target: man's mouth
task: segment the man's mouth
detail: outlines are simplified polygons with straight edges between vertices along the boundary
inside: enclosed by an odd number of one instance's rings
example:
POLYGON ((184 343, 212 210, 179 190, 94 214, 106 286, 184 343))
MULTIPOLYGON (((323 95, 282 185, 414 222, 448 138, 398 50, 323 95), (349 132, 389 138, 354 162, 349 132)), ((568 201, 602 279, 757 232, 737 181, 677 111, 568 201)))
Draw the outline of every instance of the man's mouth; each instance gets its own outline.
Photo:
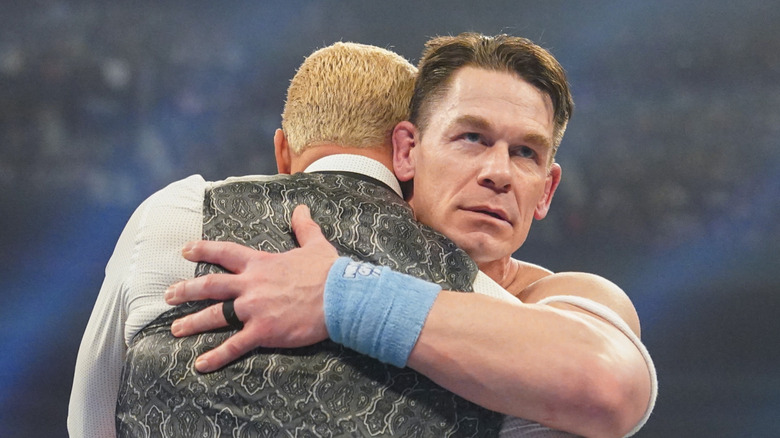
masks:
POLYGON ((484 214, 503 221, 507 222, 511 224, 506 213, 502 210, 483 207, 476 207, 474 208, 467 208, 465 210, 477 213, 484 214))

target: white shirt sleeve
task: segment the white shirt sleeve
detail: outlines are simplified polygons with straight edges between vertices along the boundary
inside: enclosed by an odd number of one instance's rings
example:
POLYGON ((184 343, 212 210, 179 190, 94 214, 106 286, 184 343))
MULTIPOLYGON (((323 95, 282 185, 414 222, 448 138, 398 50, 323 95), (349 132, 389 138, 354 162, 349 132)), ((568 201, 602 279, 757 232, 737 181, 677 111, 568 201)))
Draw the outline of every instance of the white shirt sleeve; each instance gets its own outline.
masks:
POLYGON ((202 238, 202 207, 206 182, 197 174, 186 179, 175 182, 151 196, 138 207, 125 226, 106 268, 105 277, 81 342, 76 363, 68 414, 68 430, 71 438, 90 437, 115 437, 115 413, 119 384, 127 346, 137 332, 155 318, 170 308, 164 301, 163 294, 169 285, 177 281, 193 277, 196 264, 184 259, 180 254, 184 243, 202 238))

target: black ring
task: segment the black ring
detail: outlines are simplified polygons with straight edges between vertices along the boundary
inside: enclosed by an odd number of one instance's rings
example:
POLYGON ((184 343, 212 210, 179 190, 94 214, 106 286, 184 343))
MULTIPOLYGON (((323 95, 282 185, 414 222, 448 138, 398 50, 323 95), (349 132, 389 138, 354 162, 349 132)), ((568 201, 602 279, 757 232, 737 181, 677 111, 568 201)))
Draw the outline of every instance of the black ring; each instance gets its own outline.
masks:
POLYGON ((230 299, 222 303, 222 312, 225 319, 229 326, 236 329, 240 329, 243 328, 243 323, 238 318, 235 312, 234 305, 234 299, 230 299))

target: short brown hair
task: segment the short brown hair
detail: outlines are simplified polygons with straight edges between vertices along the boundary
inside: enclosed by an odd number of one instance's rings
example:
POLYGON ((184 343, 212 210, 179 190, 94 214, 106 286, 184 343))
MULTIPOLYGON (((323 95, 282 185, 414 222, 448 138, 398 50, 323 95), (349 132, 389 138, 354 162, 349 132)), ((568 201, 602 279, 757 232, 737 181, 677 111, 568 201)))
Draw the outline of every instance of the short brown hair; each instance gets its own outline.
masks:
POLYGON ((504 34, 491 37, 471 32, 453 36, 436 37, 427 42, 423 56, 418 66, 419 72, 410 106, 410 120, 422 132, 426 129, 430 116, 431 105, 440 99, 448 92, 451 79, 455 72, 462 67, 469 66, 495 71, 514 73, 546 94, 550 97, 554 108, 553 157, 559 146, 573 109, 573 102, 564 70, 551 53, 526 38, 509 36, 504 34))
POLYGON ((352 147, 373 147, 390 144, 390 136, 396 124, 407 119, 410 101, 417 69, 401 56, 391 51, 374 46, 352 43, 338 42, 330 46, 318 50, 308 56, 291 80, 282 117, 282 126, 292 151, 297 154, 311 146, 324 143, 330 143, 352 147))

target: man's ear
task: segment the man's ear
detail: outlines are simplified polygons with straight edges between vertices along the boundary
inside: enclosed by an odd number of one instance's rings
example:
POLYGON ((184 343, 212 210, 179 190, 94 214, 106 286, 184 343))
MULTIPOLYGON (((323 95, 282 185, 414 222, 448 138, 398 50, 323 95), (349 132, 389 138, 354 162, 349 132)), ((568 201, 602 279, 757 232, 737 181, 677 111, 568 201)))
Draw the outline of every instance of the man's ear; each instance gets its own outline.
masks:
POLYGON ((549 210, 553 196, 561 180, 562 172, 561 166, 557 163, 553 163, 548 171, 546 179, 544 194, 540 199, 537 204, 534 215, 535 219, 540 220, 545 218, 549 210))
POLYGON ((287 139, 282 129, 276 129, 274 136, 274 147, 275 157, 277 165, 278 173, 283 174, 291 174, 291 153, 287 139))
POLYGON ((415 173, 414 156, 414 149, 416 145, 418 131, 414 125, 408 121, 402 121, 396 125, 392 133, 393 151, 393 165, 395 174, 397 179, 402 182, 409 181, 413 178, 415 173))

